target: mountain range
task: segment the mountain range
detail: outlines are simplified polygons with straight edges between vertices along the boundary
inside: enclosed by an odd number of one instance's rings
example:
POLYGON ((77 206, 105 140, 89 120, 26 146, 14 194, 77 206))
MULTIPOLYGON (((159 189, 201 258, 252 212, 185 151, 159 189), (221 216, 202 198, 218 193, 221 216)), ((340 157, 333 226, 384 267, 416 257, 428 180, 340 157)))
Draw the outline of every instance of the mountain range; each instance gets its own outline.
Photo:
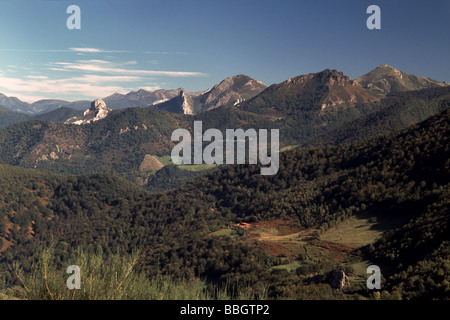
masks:
POLYGON ((8 97, 0 93, 0 105, 1 105, 13 111, 19 112, 30 115, 35 115, 48 112, 63 107, 74 109, 83 109, 87 105, 91 102, 83 100, 71 102, 63 100, 53 99, 46 99, 40 100, 30 104, 22 101, 17 98, 13 97, 8 97))
MULTIPOLYGON (((202 121, 203 129, 216 128, 224 132, 229 128, 279 129, 281 147, 296 146, 307 146, 313 144, 337 144, 356 141, 402 129, 424 120, 446 108, 450 97, 450 86, 438 86, 421 90, 392 92, 385 96, 373 93, 362 87, 339 71, 327 69, 320 72, 296 77, 268 87, 246 76, 240 75, 228 78, 216 86, 202 93, 192 94, 180 89, 174 98, 145 108, 128 108, 112 110, 106 100, 103 105, 102 120, 96 116, 101 110, 87 108, 84 115, 76 114, 67 108, 60 108, 48 113, 49 119, 42 114, 30 121, 22 122, 0 130, 0 160, 6 164, 50 170, 55 172, 76 174, 91 172, 106 172, 116 174, 153 190, 152 181, 159 184, 150 172, 140 170, 148 156, 167 157, 174 144, 171 140, 171 133, 180 127, 192 131, 194 121, 202 121), (186 101, 191 102, 188 114, 181 110, 186 101), (84 124, 79 126, 64 124, 70 118, 69 123, 84 124), (54 123, 43 121, 53 119, 54 123)), ((165 175, 171 174, 183 181, 192 174, 182 173, 178 169, 162 171, 165 175)), ((169 97, 167 92, 160 92, 157 98, 169 97)), ((139 95, 146 95, 142 90, 139 95)))
POLYGON ((341 72, 334 70, 327 69, 322 72, 299 76, 287 80, 281 83, 272 85, 254 98, 242 103, 238 107, 242 110, 250 111, 259 114, 286 116, 298 112, 311 112, 336 110, 364 103, 377 101, 381 99, 362 87, 341 72))
MULTIPOLYGON (((164 89, 153 91, 149 91, 142 89, 124 94, 116 93, 107 97, 102 98, 110 109, 121 109, 133 107, 149 107, 160 110, 179 113, 192 114, 207 111, 223 105, 235 105, 255 97, 267 88, 263 83, 245 75, 236 75, 225 79, 220 83, 205 91, 191 92, 181 88, 169 90, 164 89)), ((335 90, 336 97, 330 96, 323 101, 325 106, 353 103, 366 99, 375 99, 368 93, 358 88, 356 83, 376 95, 385 95, 391 92, 418 90, 435 87, 443 87, 449 85, 426 77, 420 77, 408 74, 386 65, 381 65, 375 69, 349 83, 349 77, 344 81, 344 76, 336 77, 336 83, 330 85, 341 90, 335 90)), ((13 97, 8 97, 0 93, 0 105, 12 110, 30 115, 35 115, 50 112, 62 107, 78 110, 85 110, 89 108, 90 102, 84 100, 71 102, 62 100, 52 99, 40 100, 30 104, 13 97)), ((287 79, 291 82, 291 86, 297 85, 313 74, 287 79)), ((282 84, 274 84, 275 88, 282 84)))
POLYGON ((102 99, 107 105, 111 110, 120 109, 134 107, 146 107, 156 103, 169 100, 177 96, 182 89, 178 89, 168 90, 163 89, 154 91, 149 91, 142 89, 136 91, 132 91, 126 94, 122 94, 116 93, 110 96, 106 97, 102 99))

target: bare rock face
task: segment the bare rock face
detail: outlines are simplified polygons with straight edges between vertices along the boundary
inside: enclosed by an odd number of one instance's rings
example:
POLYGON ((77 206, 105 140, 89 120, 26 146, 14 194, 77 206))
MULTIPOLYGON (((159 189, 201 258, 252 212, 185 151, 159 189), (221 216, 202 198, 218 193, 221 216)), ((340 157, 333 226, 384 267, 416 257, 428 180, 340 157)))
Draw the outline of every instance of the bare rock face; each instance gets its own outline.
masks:
POLYGON ((329 281, 330 286, 336 289, 341 289, 345 287, 350 285, 349 279, 348 277, 343 270, 333 270, 328 273, 327 278, 328 283, 329 281))
POLYGON ((97 112, 101 110, 104 110, 109 109, 106 106, 105 102, 101 99, 97 99, 93 101, 92 100, 90 109, 86 110, 84 115, 85 115, 92 112, 97 112))
POLYGON ((194 114, 193 106, 188 102, 189 98, 185 91, 183 89, 180 94, 183 102, 182 103, 183 114, 192 115, 194 114))
POLYGON ((85 111, 83 115, 84 116, 79 118, 75 117, 70 119, 65 122, 65 124, 69 124, 82 125, 94 122, 105 118, 112 110, 108 108, 107 107, 104 101, 100 99, 95 99, 91 104, 90 108, 85 111))

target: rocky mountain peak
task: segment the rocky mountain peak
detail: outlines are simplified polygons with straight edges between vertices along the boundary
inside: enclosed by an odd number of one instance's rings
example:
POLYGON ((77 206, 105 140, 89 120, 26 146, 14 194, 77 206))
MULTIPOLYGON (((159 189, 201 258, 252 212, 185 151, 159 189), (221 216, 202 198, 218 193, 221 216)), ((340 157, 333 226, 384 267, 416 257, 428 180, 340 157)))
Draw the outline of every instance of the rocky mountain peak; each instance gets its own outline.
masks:
POLYGON ((279 96, 290 97, 286 100, 296 99, 300 96, 316 96, 315 100, 310 103, 316 103, 320 100, 320 106, 321 110, 344 107, 351 107, 358 103, 377 100, 376 96, 360 86, 353 80, 339 71, 330 69, 326 69, 317 73, 311 73, 295 77, 287 80, 279 84, 273 85, 269 88, 268 94, 275 94, 279 96))
POLYGON ((341 72, 336 70, 326 69, 322 71, 317 73, 311 73, 291 78, 282 83, 281 83, 280 87, 285 86, 290 87, 294 87, 303 88, 303 86, 314 81, 319 82, 327 86, 332 86, 336 84, 340 86, 344 86, 348 84, 353 86, 353 80, 346 76, 341 72))
POLYGON ((221 106, 234 106, 257 95, 267 88, 263 83, 243 74, 239 74, 225 79, 211 88, 197 94, 180 89, 178 96, 168 101, 164 101, 151 105, 156 109, 166 111, 193 115, 202 112, 208 111, 221 106))
POLYGON ((202 107, 203 111, 214 109, 222 105, 236 105, 255 96, 267 88, 261 81, 257 81, 250 77, 239 73, 238 75, 232 76, 225 79, 203 94, 201 98, 202 107))
POLYGON ((350 85, 354 86, 354 81, 349 78, 349 77, 344 75, 342 72, 335 70, 331 70, 327 69, 324 73, 323 71, 323 76, 328 78, 328 85, 332 86, 336 84, 336 85, 341 86, 350 85))
POLYGON ((425 77, 421 77, 403 72, 389 65, 383 64, 366 74, 356 79, 357 82, 363 87, 374 93, 384 95, 393 92, 408 91, 425 89, 429 88, 446 86, 444 84, 432 79, 425 77))
POLYGON ((396 69, 386 64, 382 64, 382 65, 377 66, 377 69, 384 68, 385 68, 396 69))
POLYGON ((115 92, 117 93, 115 93, 111 95, 104 99, 119 99, 124 97, 126 95, 119 93, 115 92))

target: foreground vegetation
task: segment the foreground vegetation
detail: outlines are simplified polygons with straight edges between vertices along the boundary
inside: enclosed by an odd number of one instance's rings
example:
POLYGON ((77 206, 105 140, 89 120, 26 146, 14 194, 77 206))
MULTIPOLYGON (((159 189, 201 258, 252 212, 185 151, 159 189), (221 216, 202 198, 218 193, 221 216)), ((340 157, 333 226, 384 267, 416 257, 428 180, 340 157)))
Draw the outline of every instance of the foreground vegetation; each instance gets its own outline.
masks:
POLYGON ((221 285, 209 284, 199 279, 175 279, 171 277, 159 277, 151 280, 141 272, 137 271, 139 260, 139 254, 135 253, 129 256, 114 255, 106 257, 100 252, 79 249, 76 254, 67 262, 80 268, 80 288, 68 289, 66 281, 70 276, 61 264, 56 262, 53 247, 42 249, 36 254, 36 260, 28 271, 24 271, 22 267, 16 263, 11 267, 12 271, 20 282, 20 285, 1 290, 4 299, 51 300, 218 300, 227 300, 234 299, 238 300, 265 299, 267 293, 263 288, 257 295, 250 289, 237 291, 230 285, 221 285))

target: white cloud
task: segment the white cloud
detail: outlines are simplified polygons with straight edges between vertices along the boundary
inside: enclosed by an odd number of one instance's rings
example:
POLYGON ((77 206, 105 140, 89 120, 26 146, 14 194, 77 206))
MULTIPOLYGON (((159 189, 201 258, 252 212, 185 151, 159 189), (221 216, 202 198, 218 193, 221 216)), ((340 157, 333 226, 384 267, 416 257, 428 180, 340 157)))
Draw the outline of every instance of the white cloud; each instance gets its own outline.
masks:
POLYGON ((40 80, 44 79, 48 79, 48 77, 46 76, 26 76, 26 78, 32 79, 36 79, 40 80))
MULTIPOLYGON (((206 76, 206 73, 197 72, 175 71, 157 71, 153 70, 131 69, 127 69, 119 66, 127 64, 127 62, 121 64, 113 63, 109 61, 101 60, 79 60, 75 62, 56 62, 49 64, 54 67, 50 70, 58 70, 63 71, 74 70, 88 72, 96 72, 112 74, 138 75, 141 76, 157 76, 180 77, 193 77, 206 76)), ((134 61, 130 61, 128 64, 134 64, 134 61)))
POLYGON ((147 54, 162 55, 187 55, 190 53, 186 52, 175 52, 159 51, 145 51, 143 52, 147 54))
POLYGON ((146 87, 142 87, 139 89, 143 89, 147 91, 155 91, 161 89, 161 87, 159 86, 144 86, 146 87))
POLYGON ((72 81, 76 81, 92 83, 111 82, 123 82, 138 81, 143 79, 141 77, 133 76, 112 76, 90 75, 84 75, 81 77, 75 77, 71 78, 72 81))
POLYGON ((102 52, 102 50, 95 48, 69 48, 69 50, 77 52, 86 53, 98 53, 102 52))
POLYGON ((132 53, 132 51, 122 50, 107 50, 96 48, 70 48, 67 50, 80 53, 132 53))

